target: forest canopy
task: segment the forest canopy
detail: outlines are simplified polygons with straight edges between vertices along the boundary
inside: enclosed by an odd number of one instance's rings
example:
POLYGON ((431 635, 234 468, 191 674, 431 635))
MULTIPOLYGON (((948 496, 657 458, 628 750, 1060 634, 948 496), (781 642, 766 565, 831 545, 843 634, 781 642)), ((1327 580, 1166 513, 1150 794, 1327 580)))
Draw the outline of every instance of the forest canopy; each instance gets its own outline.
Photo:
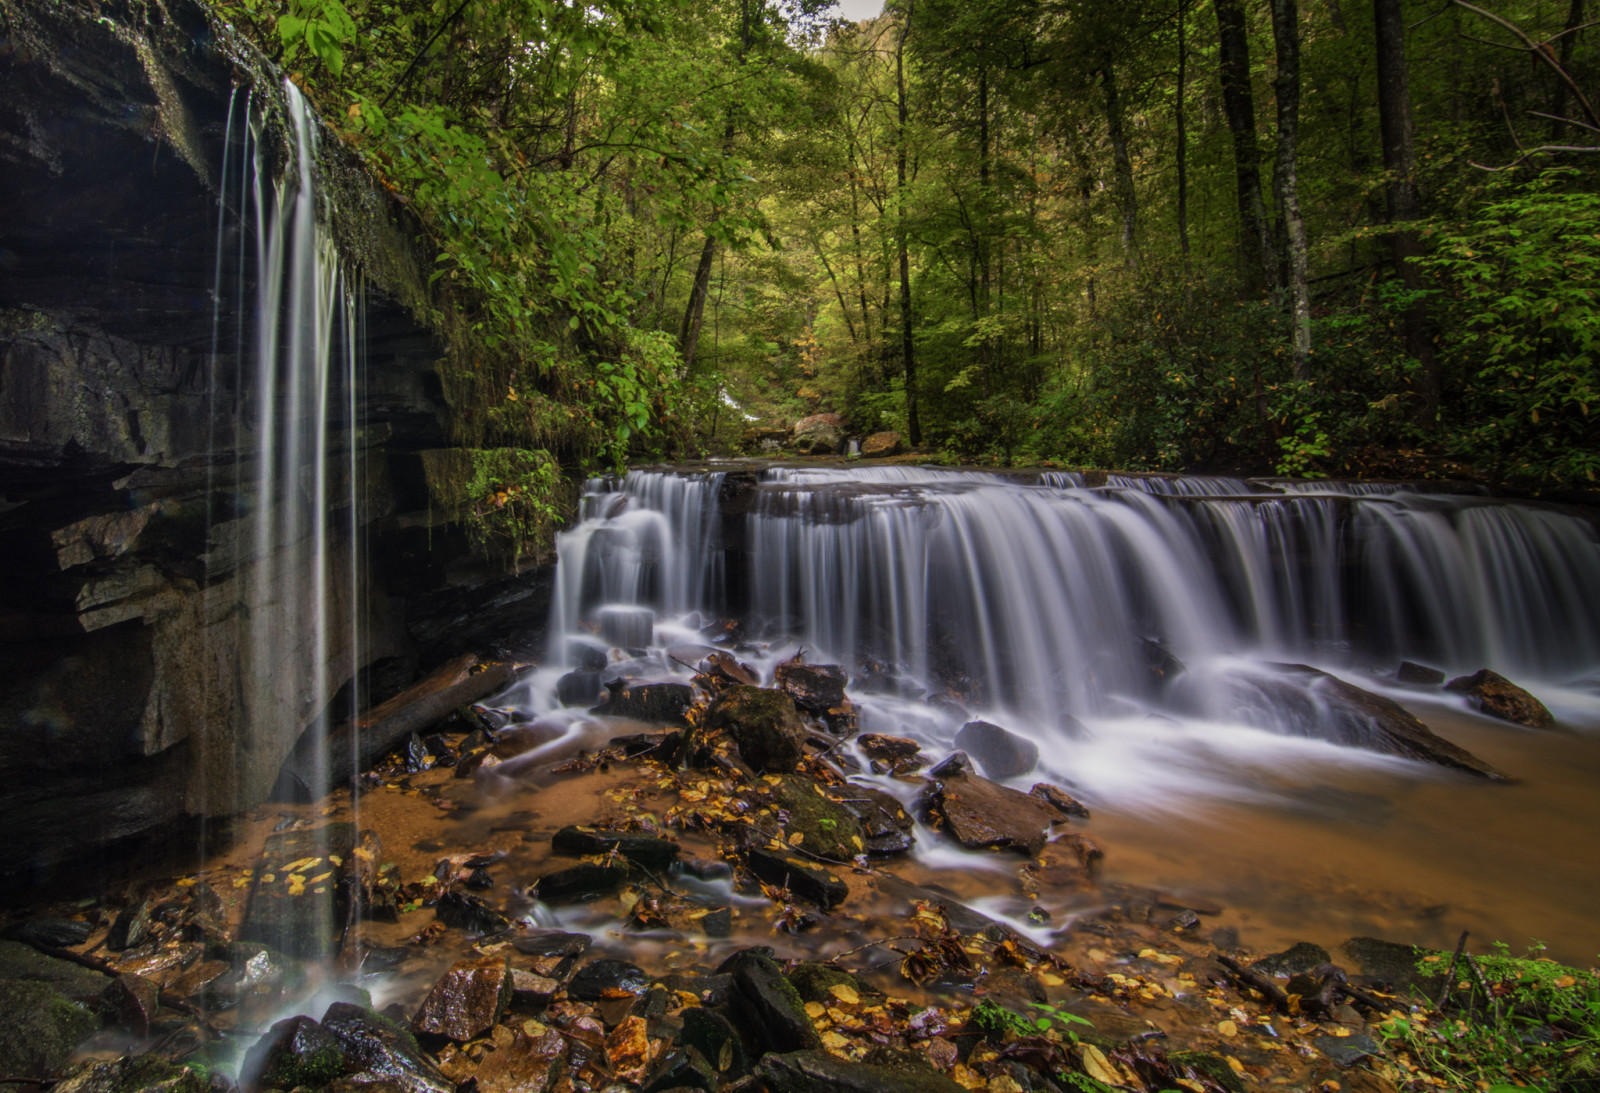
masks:
POLYGON ((1289 0, 893 0, 878 18, 853 23, 819 0, 600 0, 214 0, 217 9, 287 69, 341 136, 411 211, 435 254, 432 316, 452 344, 448 388, 466 444, 528 452, 571 469, 740 450, 814 412, 838 411, 852 435, 895 430, 927 456, 959 461, 1322 475, 1465 474, 1537 492, 1588 488, 1600 467, 1596 354, 1600 330, 1600 47, 1587 0, 1380 0, 1300 6, 1289 0))

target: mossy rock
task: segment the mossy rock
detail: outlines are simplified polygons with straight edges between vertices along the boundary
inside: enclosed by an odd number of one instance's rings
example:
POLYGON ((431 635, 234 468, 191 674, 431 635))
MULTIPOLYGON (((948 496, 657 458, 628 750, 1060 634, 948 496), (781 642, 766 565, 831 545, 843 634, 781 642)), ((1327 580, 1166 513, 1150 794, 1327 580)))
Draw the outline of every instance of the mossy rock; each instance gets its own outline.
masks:
POLYGON ((41 982, 0 978, 0 1013, 6 1018, 0 1024, 0 1074, 11 1076, 44 1076, 56 1069, 79 1043, 98 1030, 100 1023, 88 1007, 65 996, 52 985, 41 982))
POLYGON ((857 817, 845 807, 824 795, 819 785, 802 776, 786 776, 773 790, 774 799, 788 814, 789 820, 785 827, 787 841, 814 855, 840 862, 848 862, 865 852, 864 832, 857 817), (798 845, 792 841, 795 834, 802 836, 798 845))
POLYGON ((1212 1081, 1233 1093, 1245 1093, 1245 1088, 1241 1080, 1222 1056, 1213 1053, 1197 1051, 1182 1051, 1169 1054, 1167 1060, 1172 1076, 1176 1078, 1185 1077, 1188 1071, 1212 1081))
POLYGON ((804 962, 789 970, 787 978, 803 1001, 834 1005, 838 1001, 831 991, 834 986, 846 986, 860 994, 865 992, 862 984, 851 974, 831 965, 813 962, 804 962))
POLYGON ((123 1058, 107 1062, 88 1062, 73 1068, 54 1089, 55 1093, 208 1093, 210 1083, 204 1074, 187 1066, 181 1066, 157 1055, 146 1055, 136 1058, 123 1058))

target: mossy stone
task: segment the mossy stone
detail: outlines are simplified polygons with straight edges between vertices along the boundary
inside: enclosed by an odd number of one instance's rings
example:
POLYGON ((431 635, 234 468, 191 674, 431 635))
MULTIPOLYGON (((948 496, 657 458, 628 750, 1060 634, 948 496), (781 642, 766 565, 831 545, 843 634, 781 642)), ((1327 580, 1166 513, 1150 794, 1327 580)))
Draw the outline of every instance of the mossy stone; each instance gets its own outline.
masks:
POLYGON ((818 784, 800 776, 788 775, 772 790, 776 802, 789 814, 785 832, 792 844, 812 854, 838 862, 848 862, 865 851, 864 833, 857 817, 842 805, 825 796, 818 784), (802 837, 798 845, 791 842, 796 833, 802 837))
POLYGON ((87 1007, 66 997, 51 985, 40 982, 0 978, 0 1011, 6 1018, 0 1025, 0 1074, 19 1076, 42 1076, 58 1067, 79 1043, 99 1029, 99 1021, 87 1007))

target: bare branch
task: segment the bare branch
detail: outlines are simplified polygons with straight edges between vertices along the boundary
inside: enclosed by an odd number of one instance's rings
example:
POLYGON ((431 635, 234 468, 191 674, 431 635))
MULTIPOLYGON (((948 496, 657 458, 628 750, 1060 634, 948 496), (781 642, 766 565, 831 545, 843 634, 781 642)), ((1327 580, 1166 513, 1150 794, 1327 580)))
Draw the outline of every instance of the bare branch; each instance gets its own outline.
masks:
POLYGON ((1553 71, 1575 97, 1592 124, 1600 126, 1600 115, 1571 76, 1556 59, 1551 52, 1543 48, 1512 22, 1499 15, 1462 0, 1451 0, 1455 5, 1488 19, 1506 29, 1524 43, 1526 50, 1553 71))
POLYGON ((1555 121, 1589 130, 1600 134, 1600 127, 1575 119, 1533 110, 1527 110, 1529 115, 1555 121))
POLYGON ((1501 167, 1495 167, 1468 160, 1471 165, 1483 170, 1497 173, 1511 170, 1525 163, 1535 156, 1550 154, 1600 154, 1600 146, 1544 145, 1526 151, 1514 161, 1501 167))

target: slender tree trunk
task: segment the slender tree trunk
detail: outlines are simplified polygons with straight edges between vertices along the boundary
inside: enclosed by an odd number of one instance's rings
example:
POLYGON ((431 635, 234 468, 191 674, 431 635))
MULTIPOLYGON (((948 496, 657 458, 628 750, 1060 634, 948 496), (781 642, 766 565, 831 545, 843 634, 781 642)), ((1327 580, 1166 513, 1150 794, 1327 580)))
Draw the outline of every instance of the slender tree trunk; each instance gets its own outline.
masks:
MULTIPOLYGON (((981 67, 979 74, 979 199, 974 218, 973 235, 979 271, 979 288, 975 313, 981 318, 989 316, 992 299, 992 276, 988 232, 990 204, 991 156, 988 75, 986 67, 981 67)), ((980 370, 986 398, 989 393, 990 372, 995 363, 993 338, 985 338, 980 345, 980 370)))
POLYGON ((917 394, 913 327, 914 317, 909 267, 907 212, 908 194, 907 168, 909 135, 907 90, 904 69, 904 54, 914 6, 907 0, 902 17, 902 24, 895 54, 897 113, 897 211, 896 232, 900 285, 900 312, 902 332, 902 361, 904 373, 908 431, 911 444, 917 447, 922 439, 917 394))
POLYGON ((1224 111, 1233 140, 1241 240, 1240 265, 1247 286, 1256 293, 1276 283, 1276 261, 1262 196, 1248 46, 1248 35, 1241 0, 1214 0, 1219 30, 1219 62, 1224 111))
POLYGON ((1123 112, 1112 61, 1109 55, 1103 55, 1099 72, 1105 95, 1105 108, 1109 137, 1112 145, 1115 193, 1122 220, 1122 241, 1125 267, 1132 270, 1138 266, 1136 231, 1137 202, 1123 112))
POLYGON ((1186 83, 1187 55, 1186 34, 1187 0, 1179 0, 1177 26, 1177 57, 1175 123, 1176 127, 1177 223, 1181 253, 1187 258, 1190 252, 1188 220, 1187 132, 1186 127, 1186 83))
POLYGON ((1440 391, 1438 368, 1429 329, 1429 313, 1421 276, 1412 258, 1422 252, 1416 233, 1405 225, 1418 217, 1419 205, 1407 67, 1404 49, 1404 23, 1400 0, 1374 0, 1379 115, 1384 164, 1387 176, 1387 198, 1392 254, 1398 273, 1411 299, 1404 316, 1405 351, 1422 363, 1413 388, 1418 398, 1417 415, 1420 424, 1432 424, 1436 418, 1440 391))
MULTIPOLYGON (((1584 0, 1570 0, 1569 11, 1559 49, 1558 57, 1561 68, 1570 73, 1579 31, 1584 21, 1584 0)), ((1568 89, 1565 81, 1557 78, 1549 112, 1559 118, 1565 116, 1568 98, 1568 89)), ((1551 127, 1551 142, 1560 142, 1566 127, 1562 121, 1553 121, 1551 127)))
POLYGON ((871 321, 859 218, 859 184, 852 166, 851 187, 851 227, 858 298, 862 310, 863 338, 870 347, 872 341, 871 321))
POLYGON ((1309 295, 1307 279, 1307 244, 1299 201, 1296 157, 1299 101, 1300 94, 1298 16, 1296 0, 1270 0, 1278 69, 1275 81, 1278 133, 1276 174, 1287 255, 1288 283, 1291 304, 1293 369, 1296 380, 1309 379, 1311 345, 1309 295))

